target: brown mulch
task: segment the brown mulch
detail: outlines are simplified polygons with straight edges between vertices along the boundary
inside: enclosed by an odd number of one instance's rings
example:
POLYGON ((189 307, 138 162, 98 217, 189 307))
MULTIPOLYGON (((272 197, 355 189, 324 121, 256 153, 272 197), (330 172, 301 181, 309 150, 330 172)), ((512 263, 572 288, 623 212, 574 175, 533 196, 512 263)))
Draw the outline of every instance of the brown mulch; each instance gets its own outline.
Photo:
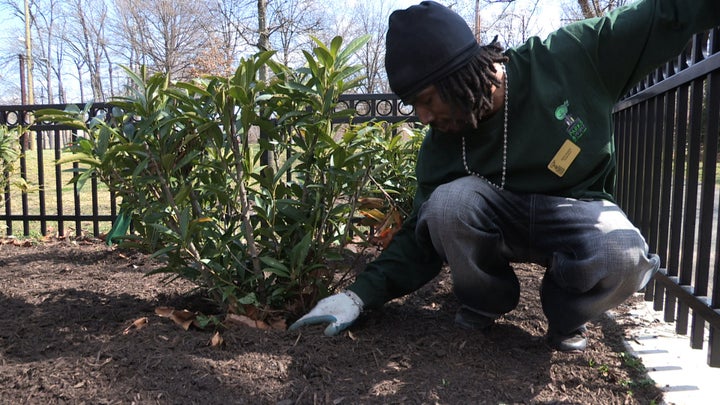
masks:
POLYGON ((387 304, 382 311, 366 312, 350 330, 331 338, 322 335, 322 326, 306 328, 299 333, 233 325, 221 331, 224 344, 211 346, 214 330, 186 329, 154 312, 162 306, 206 312, 213 308, 185 282, 163 283, 160 276, 143 277, 156 264, 142 254, 115 249, 96 242, 57 240, 36 244, 25 244, 4 240, 0 244, 0 403, 7 404, 130 404, 453 404, 486 403, 639 404, 660 403, 663 395, 637 366, 623 360, 622 336, 631 321, 625 304, 613 315, 589 324, 590 348, 583 354, 556 353, 547 347, 543 338, 547 326, 536 294, 543 269, 532 265, 515 266, 524 288, 519 308, 500 319, 488 335, 456 328, 452 319, 457 306, 446 272, 414 294, 387 304), (134 321, 148 317, 142 328, 133 328, 134 321))

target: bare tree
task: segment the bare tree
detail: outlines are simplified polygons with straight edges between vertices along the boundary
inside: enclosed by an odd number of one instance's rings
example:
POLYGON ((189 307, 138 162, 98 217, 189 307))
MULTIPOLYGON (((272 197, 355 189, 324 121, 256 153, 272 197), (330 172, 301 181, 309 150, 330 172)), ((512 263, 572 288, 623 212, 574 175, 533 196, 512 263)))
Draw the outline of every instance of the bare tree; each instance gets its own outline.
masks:
POLYGON ((297 55, 299 49, 309 47, 312 43, 310 35, 316 36, 324 29, 322 21, 324 17, 318 9, 316 0, 275 0, 269 3, 270 28, 269 26, 270 40, 279 53, 281 62, 289 66, 292 62, 292 55, 297 55))
POLYGON ((530 36, 537 34, 537 30, 532 27, 533 20, 535 9, 531 10, 520 10, 506 13, 501 20, 497 21, 495 28, 497 29, 496 34, 499 36, 506 47, 521 44, 528 40, 530 36))
MULTIPOLYGON (((389 91, 384 69, 385 36, 389 14, 394 10, 383 2, 357 2, 350 13, 344 12, 339 14, 337 22, 332 32, 339 33, 343 36, 353 38, 365 34, 370 34, 371 38, 367 45, 357 53, 359 63, 363 65, 366 79, 361 90, 368 93, 389 91)), ((475 28, 479 42, 483 42, 482 37, 489 35, 501 35, 504 42, 509 45, 520 43, 539 30, 537 26, 538 18, 536 10, 540 1, 536 0, 529 3, 529 9, 517 7, 514 0, 477 0, 471 3, 467 1, 444 1, 443 3, 465 18, 471 27, 475 28), (487 11, 489 5, 501 11, 485 19, 488 25, 482 26, 481 12, 487 11)))
POLYGON ((184 80, 190 78, 194 64, 201 56, 203 47, 208 43, 208 36, 204 28, 209 18, 208 10, 203 2, 187 0, 180 1, 164 0, 116 0, 118 19, 119 35, 127 45, 126 54, 131 56, 138 62, 147 66, 150 70, 163 73, 174 79, 184 80))
POLYGON ((614 9, 629 3, 629 0, 574 0, 570 1, 566 1, 563 6, 564 20, 568 21, 575 21, 583 19, 601 16, 606 14, 614 9))
POLYGON ((268 2, 274 0, 219 0, 215 3, 210 3, 208 9, 214 20, 208 28, 211 32, 218 32, 223 39, 224 43, 237 52, 255 52, 259 49, 267 50, 271 48, 269 41, 268 14, 268 2))
POLYGON ((199 72, 219 74, 229 74, 240 57, 242 53, 257 49, 256 45, 249 45, 255 41, 256 31, 252 28, 257 18, 246 10, 255 8, 255 4, 247 0, 242 1, 234 0, 219 0, 209 4, 208 11, 211 16, 205 26, 206 31, 211 39, 208 43, 213 45, 209 47, 204 52, 207 61, 213 61, 207 66, 197 68, 199 72))
MULTIPOLYGON (((68 28, 65 38, 76 67, 84 65, 89 74, 90 86, 94 101, 105 101, 106 97, 104 90, 102 73, 104 48, 107 42, 106 35, 106 28, 108 17, 108 10, 104 2, 99 2, 91 0, 73 0, 68 5, 68 28)), ((81 88, 84 84, 78 69, 78 78, 81 88)))
POLYGON ((21 92, 25 85, 24 81, 27 81, 27 88, 21 97, 21 103, 34 104, 34 81, 33 77, 34 67, 34 54, 32 31, 35 26, 33 19, 34 8, 31 0, 1 0, 4 6, 24 27, 24 35, 19 34, 10 42, 15 42, 15 39, 19 40, 17 44, 22 43, 23 47, 22 51, 14 44, 10 44, 11 56, 4 59, 17 61, 17 55, 21 55, 21 65, 24 66, 21 76, 21 92), (27 80, 22 78, 27 77, 27 80))
POLYGON ((199 77, 205 75, 214 75, 225 76, 229 75, 233 72, 235 64, 234 53, 228 51, 228 49, 217 45, 222 43, 222 38, 217 38, 218 33, 214 32, 208 32, 208 46, 199 49, 198 55, 189 67, 188 74, 189 77, 199 77))
MULTIPOLYGON (((328 5, 317 0, 114 0, 107 1, 75 0, 28 0, 37 19, 35 26, 37 71, 43 75, 49 100, 66 101, 63 74, 77 76, 82 98, 90 89, 95 100, 101 101, 113 96, 118 78, 113 68, 122 64, 135 71, 143 64, 151 71, 167 73, 173 79, 186 80, 206 73, 223 75, 230 74, 241 56, 261 50, 277 50, 277 60, 285 64, 304 63, 298 50, 311 47, 310 35, 315 36, 327 43, 334 35, 342 35, 348 41, 365 34, 371 34, 371 40, 356 55, 358 63, 363 65, 366 79, 361 90, 368 92, 388 91, 384 70, 385 34, 391 6, 384 2, 358 2, 328 5)), ((438 0, 465 17, 482 42, 486 42, 497 34, 508 47, 516 44, 539 32, 538 0, 438 0)), ((582 10, 590 8, 594 12, 605 12, 626 2, 622 0, 564 0, 582 17, 582 10)), ((18 54, 22 52, 18 49, 1 55, 0 62, 13 67, 2 70, 4 78, 10 70, 17 76, 18 54)), ((18 21, 23 21, 23 0, 0 0, 13 6, 9 9, 18 21)))
POLYGON ((72 55, 74 56, 70 56, 76 71, 78 84, 79 84, 79 102, 86 102, 85 94, 84 85, 84 78, 83 73, 85 62, 82 58, 76 55, 72 55))
POLYGON ((3 68, 0 72, 0 104, 21 104, 21 89, 18 78, 16 75, 23 67, 19 57, 22 58, 22 54, 14 53, 4 53, 0 57, 0 64, 3 68))
MULTIPOLYGON (((242 52, 254 53, 258 51, 277 50, 279 60, 286 64, 292 63, 295 56, 299 54, 298 49, 307 46, 310 42, 310 35, 317 35, 324 30, 323 17, 319 8, 317 0, 222 0, 210 7, 212 15, 216 17, 214 22, 215 32, 218 37, 228 45, 226 49, 234 49, 232 60, 237 60, 238 55, 242 52)), ((262 80, 265 72, 261 72, 262 80)))
POLYGON ((47 102, 52 103, 54 99, 53 76, 57 74, 62 65, 62 61, 55 58, 56 54, 53 49, 58 45, 59 40, 55 31, 62 27, 61 21, 63 17, 59 0, 46 0, 44 1, 36 1, 33 5, 33 23, 36 34, 35 47, 37 66, 45 78, 44 89, 47 95, 47 102))
POLYGON ((521 3, 514 0, 484 0, 481 4, 476 0, 475 19, 476 34, 480 42, 487 42, 496 36, 507 47, 521 44, 534 35, 540 35, 544 29, 547 29, 547 22, 542 20, 539 11, 542 3, 538 0, 529 0, 521 3), (486 14, 484 19, 477 14, 486 14))
POLYGON ((63 73, 65 57, 65 45, 63 41, 58 41, 58 42, 54 50, 54 59, 53 57, 54 62, 51 66, 56 79, 58 94, 58 103, 64 104, 67 103, 67 94, 63 77, 63 73))
POLYGON ((385 46, 385 34, 387 30, 387 19, 392 10, 385 2, 357 2, 349 15, 353 16, 346 22, 340 23, 349 27, 345 34, 348 41, 365 34, 370 34, 371 38, 365 46, 358 51, 356 55, 364 69, 365 80, 361 88, 364 93, 389 92, 384 68, 385 46))

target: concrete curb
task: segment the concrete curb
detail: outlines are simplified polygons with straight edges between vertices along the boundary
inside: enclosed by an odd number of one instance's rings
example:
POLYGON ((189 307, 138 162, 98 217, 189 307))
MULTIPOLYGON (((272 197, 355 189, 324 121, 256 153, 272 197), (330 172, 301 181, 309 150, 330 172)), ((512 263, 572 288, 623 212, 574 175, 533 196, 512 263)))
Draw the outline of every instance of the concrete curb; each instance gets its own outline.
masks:
POLYGON ((691 348, 688 337, 675 333, 675 324, 663 322, 663 312, 654 311, 651 302, 641 301, 631 307, 630 315, 637 324, 626 330, 625 344, 629 353, 641 359, 649 376, 664 393, 664 405, 692 405, 720 403, 720 369, 707 366, 707 349, 697 350, 691 348))

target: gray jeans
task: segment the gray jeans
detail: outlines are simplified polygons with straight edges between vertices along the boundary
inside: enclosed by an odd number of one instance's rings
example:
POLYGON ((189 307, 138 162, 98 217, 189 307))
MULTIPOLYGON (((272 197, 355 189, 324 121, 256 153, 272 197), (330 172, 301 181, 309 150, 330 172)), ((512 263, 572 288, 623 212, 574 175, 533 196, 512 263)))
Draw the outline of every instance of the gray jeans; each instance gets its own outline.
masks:
POLYGON ((562 333, 568 333, 621 303, 634 293, 645 286, 660 265, 659 256, 648 253, 648 247, 643 237, 617 205, 605 200, 592 201, 533 194, 523 194, 500 190, 479 178, 470 175, 438 187, 420 209, 416 231, 419 242, 436 251, 450 265, 455 293, 461 303, 489 316, 498 316, 514 309, 518 303, 520 291, 519 283, 510 262, 536 263, 546 267, 541 286, 540 296, 549 327, 562 333))

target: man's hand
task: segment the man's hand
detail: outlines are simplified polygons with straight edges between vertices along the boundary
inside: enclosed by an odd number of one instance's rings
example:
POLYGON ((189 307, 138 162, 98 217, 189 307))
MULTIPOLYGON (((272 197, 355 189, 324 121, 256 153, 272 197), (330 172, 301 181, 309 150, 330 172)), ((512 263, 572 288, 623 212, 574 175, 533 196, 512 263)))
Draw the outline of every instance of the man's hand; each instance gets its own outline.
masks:
POLYGON ((305 325, 317 324, 329 322, 330 324, 324 331, 325 336, 332 336, 337 334, 352 324, 358 317, 363 307, 363 301, 353 292, 348 290, 325 298, 319 301, 315 307, 308 313, 299 319, 287 329, 291 331, 305 325))

